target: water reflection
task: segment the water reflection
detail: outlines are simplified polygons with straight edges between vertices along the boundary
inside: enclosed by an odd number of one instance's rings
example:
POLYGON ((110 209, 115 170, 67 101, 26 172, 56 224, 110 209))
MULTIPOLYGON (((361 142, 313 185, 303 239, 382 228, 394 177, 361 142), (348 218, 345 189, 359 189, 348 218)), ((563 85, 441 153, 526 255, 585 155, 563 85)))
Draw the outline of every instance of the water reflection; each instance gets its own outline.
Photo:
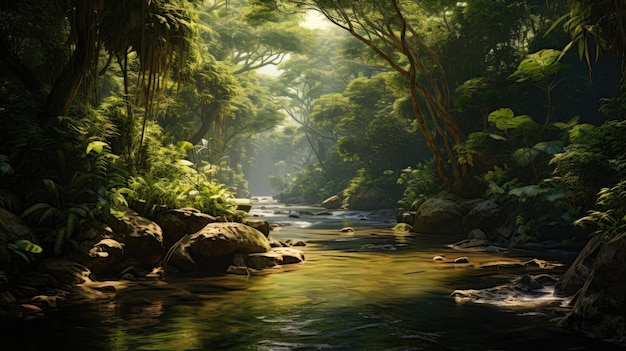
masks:
POLYGON ((390 229, 393 225, 363 221, 355 213, 349 218, 336 218, 321 221, 316 217, 308 217, 309 227, 288 225, 288 216, 281 214, 272 218, 284 222, 282 229, 271 234, 280 240, 290 239, 307 241, 307 246, 302 248, 307 259, 301 264, 282 266, 245 276, 231 275, 212 277, 166 275, 164 283, 138 282, 121 291, 115 299, 62 310, 41 320, 25 321, 2 326, 4 345, 16 345, 17 350, 49 350, 51 345, 66 350, 500 350, 526 350, 536 348, 553 348, 562 350, 611 349, 611 345, 560 329, 550 323, 549 306, 552 302, 514 307, 456 303, 449 294, 456 289, 477 289, 502 284, 518 274, 520 269, 496 265, 483 268, 485 262, 520 262, 535 257, 522 253, 459 252, 446 245, 460 238, 415 234, 390 229), (470 264, 448 263, 458 256, 468 256, 470 264), (354 232, 344 233, 339 229, 347 225, 354 226, 354 232), (434 256, 444 256, 445 262, 432 261, 434 256))

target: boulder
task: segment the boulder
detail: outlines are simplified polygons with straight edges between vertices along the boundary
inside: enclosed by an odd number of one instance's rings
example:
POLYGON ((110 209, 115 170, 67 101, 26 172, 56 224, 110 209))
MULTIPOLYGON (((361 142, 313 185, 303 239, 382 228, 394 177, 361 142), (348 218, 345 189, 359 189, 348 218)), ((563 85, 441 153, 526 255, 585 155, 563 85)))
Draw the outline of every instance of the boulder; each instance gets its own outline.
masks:
POLYGON ((196 233, 185 236, 175 244, 165 258, 164 266, 167 271, 202 272, 211 274, 220 273, 225 273, 234 260, 235 254, 247 254, 268 252, 271 248, 268 238, 258 230, 245 224, 234 222, 216 222, 207 225, 196 233))
POLYGON ((572 296, 576 293, 583 287, 591 272, 594 266, 595 260, 601 247, 602 241, 601 236, 597 235, 592 237, 578 255, 574 261, 556 284, 554 294, 558 296, 572 296))
POLYGON ((374 187, 361 190, 361 191, 351 195, 344 200, 350 210, 371 210, 387 208, 395 205, 395 201, 391 199, 390 191, 380 188, 374 187))
POLYGON ((88 268, 76 262, 70 260, 59 258, 48 258, 43 260, 39 266, 37 274, 46 274, 52 276, 62 286, 55 286, 58 288, 62 287, 68 290, 72 290, 72 286, 84 283, 90 281, 89 275, 91 274, 88 268))
POLYGON ((154 218, 154 222, 158 224, 162 231, 163 235, 163 241, 164 249, 167 250, 176 242, 186 235, 195 233, 201 229, 209 223, 216 222, 216 218, 210 215, 204 213, 194 208, 182 208, 165 211, 160 213, 154 218))
POLYGON ((289 247, 276 247, 270 251, 263 253, 257 253, 249 254, 246 259, 246 266, 250 268, 259 270, 279 265, 299 263, 304 261, 304 254, 302 251, 289 247))
POLYGON ((82 264, 86 267, 93 273, 99 275, 104 275, 117 274, 116 269, 118 265, 124 258, 125 253, 123 244, 115 240, 106 238, 94 244, 86 253, 87 254, 74 258, 77 262, 82 264))
POLYGON ((339 195, 334 195, 322 201, 321 207, 325 208, 326 209, 339 209, 342 207, 343 201, 343 197, 339 195))
POLYGON ((559 323, 563 326, 567 326, 599 338, 611 341, 620 345, 626 346, 626 287, 626 237, 626 232, 600 246, 593 268, 583 287, 579 292, 571 312, 559 323))
POLYGON ((75 238, 75 245, 71 245, 66 256, 67 259, 74 261, 84 266, 92 272, 98 275, 103 275, 114 276, 118 274, 117 266, 125 257, 124 244, 116 240, 112 239, 113 233, 111 228, 107 224, 94 220, 84 222, 81 226, 78 233, 75 238))
POLYGON ((464 232, 464 227, 463 222, 467 211, 463 205, 457 201, 446 198, 434 197, 426 200, 417 210, 413 224, 413 231, 418 233, 441 234, 459 234, 464 232))
POLYGON ((479 229, 486 234, 490 234, 498 227, 502 224, 502 220, 503 208, 499 204, 492 200, 485 200, 476 204, 467 214, 464 218, 464 223, 465 231, 468 232, 475 229, 479 229))
POLYGON ((108 224, 112 230, 112 239, 124 244, 128 254, 133 257, 139 260, 145 269, 151 269, 157 266, 161 261, 163 257, 164 250, 162 229, 158 224, 142 216, 131 210, 126 210, 121 217, 113 216, 109 217, 108 224))
POLYGON ((263 233, 268 238, 271 230, 271 227, 268 221, 264 220, 256 220, 244 218, 242 222, 244 224, 252 227, 258 230, 263 233))

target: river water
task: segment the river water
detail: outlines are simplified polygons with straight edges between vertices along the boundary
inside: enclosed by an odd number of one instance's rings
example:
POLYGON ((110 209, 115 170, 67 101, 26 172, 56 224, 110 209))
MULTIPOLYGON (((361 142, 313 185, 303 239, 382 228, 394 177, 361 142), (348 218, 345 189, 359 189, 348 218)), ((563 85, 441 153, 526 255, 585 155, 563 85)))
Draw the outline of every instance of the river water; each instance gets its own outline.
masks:
POLYGON ((281 240, 305 241, 307 245, 301 248, 306 258, 304 262, 256 272, 249 276, 230 275, 207 277, 164 276, 165 282, 134 282, 114 299, 64 308, 38 319, 17 321, 7 325, 0 325, 2 350, 348 350, 607 350, 619 348, 581 334, 559 328, 552 322, 551 306, 562 303, 548 292, 543 296, 525 300, 511 299, 499 304, 457 302, 450 294, 457 289, 479 289, 507 283, 521 272, 504 266, 481 268, 485 262, 515 262, 535 258, 547 260, 557 269, 549 273, 560 273, 575 256, 566 254, 523 252, 490 253, 454 250, 447 245, 463 238, 418 234, 392 230, 394 219, 374 218, 368 213, 339 211, 324 215, 311 215, 322 209, 286 207, 268 200, 255 204, 249 213, 283 226, 271 232, 272 237, 281 240), (448 262, 464 255, 471 263, 457 264, 448 262), (443 256, 445 261, 433 261, 433 256, 443 256), (344 227, 352 227, 354 232, 341 232, 344 227))

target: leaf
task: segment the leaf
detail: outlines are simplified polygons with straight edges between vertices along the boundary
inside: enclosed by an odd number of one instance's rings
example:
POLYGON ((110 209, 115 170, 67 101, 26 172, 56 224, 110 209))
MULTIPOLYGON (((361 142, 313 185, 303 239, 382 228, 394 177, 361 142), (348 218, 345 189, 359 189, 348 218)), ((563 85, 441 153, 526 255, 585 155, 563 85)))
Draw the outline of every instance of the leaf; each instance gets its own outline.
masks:
POLYGON ((537 82, 561 70, 565 66, 558 61, 561 55, 561 51, 552 49, 544 49, 534 53, 527 55, 525 59, 520 62, 516 71, 508 77, 513 78, 518 82, 523 82, 529 80, 537 82))
POLYGON ((491 112, 488 116, 488 121, 495 124, 499 119, 506 118, 513 118, 514 116, 514 111, 509 108, 502 108, 491 112))
POLYGON ((28 240, 24 239, 19 239, 12 243, 19 249, 19 250, 27 252, 36 253, 41 253, 43 250, 39 245, 35 244, 28 240))
POLYGON ((489 137, 490 137, 495 140, 504 141, 505 141, 508 139, 500 135, 491 133, 490 132, 489 137))
POLYGON ((66 228, 62 227, 56 231, 56 236, 54 246, 54 251, 55 255, 60 256, 63 246, 65 239, 65 229, 66 228))
POLYGON ((509 192, 510 195, 514 195, 520 197, 535 197, 539 192, 539 185, 535 184, 531 185, 529 185, 511 189, 509 192))
POLYGON ((512 156, 513 160, 515 161, 517 165, 522 166, 527 166, 536 158, 540 151, 536 149, 532 148, 520 148, 515 151, 512 156))
POLYGON ((577 115, 575 116, 567 122, 557 122, 553 123, 554 126, 560 129, 568 129, 573 127, 578 124, 580 117, 581 116, 577 115))
POLYGON ((20 251, 14 250, 13 252, 19 256, 22 257, 22 258, 25 262, 30 263, 30 258, 24 254, 24 253, 20 251))
POLYGON ((179 161, 178 159, 178 164, 184 166, 193 168, 194 164, 194 163, 188 160, 184 159, 180 159, 179 161))
POLYGON ((176 146, 180 149, 184 151, 188 151, 193 149, 194 148, 193 144, 188 141, 180 141, 176 143, 176 146))
POLYGON ((92 151, 93 151, 98 154, 100 154, 103 152, 105 145, 106 147, 110 146, 106 143, 101 141, 94 141, 90 143, 89 143, 86 149, 86 154, 88 154, 92 151))
POLYGON ((563 142, 559 140, 553 140, 555 141, 550 141, 540 142, 533 146, 533 149, 539 150, 544 152, 549 155, 554 155, 562 151, 563 149, 563 142))
POLYGON ((530 116, 526 115, 515 116, 513 111, 509 108, 503 108, 498 110, 491 112, 488 117, 488 121, 494 124, 496 128, 502 131, 506 131, 510 129, 519 129, 522 131, 531 131, 537 129, 538 125, 530 116))
POLYGON ((20 218, 24 219, 37 212, 40 210, 44 210, 53 207, 46 203, 36 203, 22 212, 20 216, 20 218))

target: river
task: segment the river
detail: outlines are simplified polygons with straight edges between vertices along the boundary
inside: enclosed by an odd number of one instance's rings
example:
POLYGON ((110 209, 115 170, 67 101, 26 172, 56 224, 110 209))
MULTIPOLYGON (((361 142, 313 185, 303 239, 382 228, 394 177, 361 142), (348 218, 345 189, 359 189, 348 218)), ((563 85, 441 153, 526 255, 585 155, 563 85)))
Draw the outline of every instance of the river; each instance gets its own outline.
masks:
POLYGON ((137 282, 119 293, 115 299, 63 308, 38 319, 16 321, 9 325, 2 325, 2 350, 274 350, 610 350, 618 347, 554 325, 550 307, 563 302, 548 293, 542 297, 524 300, 515 299, 499 304, 457 302, 450 294, 457 289, 479 289, 507 283, 521 272, 507 268, 480 268, 481 262, 508 262, 539 258, 563 269, 575 256, 561 253, 511 252, 492 253, 454 250, 447 245, 462 238, 393 231, 393 220, 368 217, 369 213, 337 211, 326 215, 310 215, 322 209, 286 207, 267 199, 252 206, 250 213, 283 227, 270 233, 276 240, 303 240, 308 244, 301 248, 306 258, 303 263, 283 266, 258 272, 248 276, 231 275, 203 277, 164 276, 165 283, 137 282), (462 256, 469 258, 469 264, 457 264, 432 260, 436 256, 443 256, 446 262, 462 256), (341 232, 344 227, 354 228, 353 232, 341 232))

